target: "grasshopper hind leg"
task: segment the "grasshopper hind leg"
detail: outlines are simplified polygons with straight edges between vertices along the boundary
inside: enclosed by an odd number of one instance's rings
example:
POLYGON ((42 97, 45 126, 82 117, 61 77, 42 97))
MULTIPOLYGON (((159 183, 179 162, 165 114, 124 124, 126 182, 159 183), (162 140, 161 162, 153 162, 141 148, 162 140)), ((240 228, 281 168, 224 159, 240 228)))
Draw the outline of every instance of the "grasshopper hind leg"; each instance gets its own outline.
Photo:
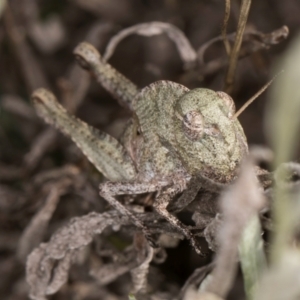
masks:
POLYGON ((45 89, 38 89, 33 93, 32 98, 33 103, 38 114, 40 116, 48 123, 54 126, 72 139, 94 166, 107 178, 112 181, 120 181, 133 180, 136 175, 136 170, 131 158, 124 147, 115 139, 109 135, 87 124, 81 120, 69 114, 64 107, 60 105, 53 94, 49 91, 45 89))

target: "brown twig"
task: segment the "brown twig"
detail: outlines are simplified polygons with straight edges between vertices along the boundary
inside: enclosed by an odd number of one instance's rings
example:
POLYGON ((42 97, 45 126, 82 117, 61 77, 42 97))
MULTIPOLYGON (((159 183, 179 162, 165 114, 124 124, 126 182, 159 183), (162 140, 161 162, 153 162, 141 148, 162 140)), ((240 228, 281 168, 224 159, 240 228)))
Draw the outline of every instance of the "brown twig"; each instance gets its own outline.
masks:
MULTIPOLYGON (((243 42, 240 50, 238 59, 241 59, 250 55, 256 52, 264 49, 268 49, 272 46, 277 44, 288 38, 289 30, 287 26, 283 26, 269 33, 264 33, 257 31, 252 30, 244 33, 243 42)), ((223 40, 223 36, 219 36, 212 39, 201 46, 197 51, 198 63, 200 67, 198 72, 201 77, 209 76, 228 66, 229 62, 227 57, 219 57, 209 62, 205 63, 204 56, 207 50, 215 43, 219 42, 223 40)), ((230 41, 234 41, 236 34, 232 33, 227 35, 227 39, 230 41)))
POLYGON ((22 69, 25 82, 29 93, 33 90, 40 87, 49 87, 48 82, 38 62, 32 52, 26 41, 25 34, 20 26, 18 26, 13 13, 8 4, 4 14, 4 24, 9 37, 14 47, 15 52, 19 60, 22 69))
POLYGON ((229 94, 232 92, 234 81, 235 72, 236 70, 239 53, 242 43, 243 36, 246 25, 249 12, 251 4, 251 0, 243 0, 241 6, 236 37, 232 50, 230 54, 229 63, 229 65, 225 79, 225 88, 224 90, 229 94))
POLYGON ((225 0, 225 10, 223 23, 222 30, 222 36, 226 51, 227 55, 230 56, 231 48, 231 46, 228 40, 227 35, 227 27, 230 15, 230 0, 225 0))

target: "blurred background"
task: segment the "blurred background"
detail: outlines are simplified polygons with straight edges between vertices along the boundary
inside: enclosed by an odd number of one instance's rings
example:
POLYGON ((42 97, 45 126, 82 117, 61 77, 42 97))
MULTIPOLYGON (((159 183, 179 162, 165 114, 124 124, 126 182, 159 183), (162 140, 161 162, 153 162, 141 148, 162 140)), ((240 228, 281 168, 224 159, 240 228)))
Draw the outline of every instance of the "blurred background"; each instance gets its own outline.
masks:
MULTIPOLYGON (((99 199, 97 187, 101 177, 71 142, 37 117, 30 103, 30 95, 34 89, 42 86, 51 89, 67 109, 90 124, 107 132, 116 137, 120 136, 126 122, 130 116, 130 112, 119 106, 117 102, 84 71, 77 66, 72 52, 77 44, 85 40, 95 45, 103 54, 110 39, 123 29, 141 23, 155 21, 171 23, 181 29, 195 50, 203 54, 203 59, 199 58, 193 67, 185 68, 174 43, 166 34, 150 36, 131 35, 120 42, 108 62, 141 88, 155 81, 163 79, 170 80, 183 84, 189 88, 204 87, 216 90, 223 90, 227 61, 224 45, 220 39, 207 48, 203 46, 220 35, 224 16, 224 1, 202 0, 30 0, 0 0, 0 157, 0 299, 27 299, 24 265, 27 254, 42 241, 47 241, 53 232, 72 217, 83 215, 91 211, 103 211, 108 205, 99 199), (25 229, 44 203, 53 185, 58 186, 62 181, 61 192, 52 209, 48 224, 33 242, 24 242, 25 229)), ((244 57, 239 61, 232 96, 238 108, 272 77, 272 67, 300 29, 300 2, 296 0, 253 1, 246 29, 247 38, 242 47, 244 57), (282 25, 288 26, 290 34, 287 38, 282 31, 282 25)), ((183 242, 177 249, 170 249, 168 259, 159 272, 166 284, 181 286, 193 269, 195 261, 200 265, 204 263, 189 252, 187 243, 183 242), (189 256, 183 265, 178 259, 179 254, 189 256)), ((264 111, 268 93, 263 93, 239 118, 250 144, 267 144, 263 129, 264 111)), ((88 271, 81 266, 81 271, 70 279, 74 287, 54 295, 51 299, 99 299, 99 290, 95 295, 83 296, 75 291, 81 283, 89 281, 88 271)), ((239 13, 240 1, 232 1, 231 13, 227 31, 229 35, 236 30, 239 13)), ((232 299, 242 299, 242 288, 237 282, 236 290, 232 291, 232 299)), ((107 290, 117 290, 113 284, 107 290)))

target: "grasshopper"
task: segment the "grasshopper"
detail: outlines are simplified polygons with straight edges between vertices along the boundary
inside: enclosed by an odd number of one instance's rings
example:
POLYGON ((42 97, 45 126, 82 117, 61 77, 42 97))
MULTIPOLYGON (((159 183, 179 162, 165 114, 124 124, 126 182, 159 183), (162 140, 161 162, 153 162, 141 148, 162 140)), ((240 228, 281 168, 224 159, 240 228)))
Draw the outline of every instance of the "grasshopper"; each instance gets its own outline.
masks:
POLYGON ((236 176, 237 170, 242 159, 248 151, 245 134, 238 120, 234 118, 235 106, 231 97, 225 93, 202 88, 190 90, 185 86, 169 81, 157 81, 140 90, 134 84, 101 58, 99 52, 90 44, 83 42, 75 48, 74 53, 80 65, 92 73, 99 83, 119 101, 119 103, 132 111, 132 118, 119 141, 111 136, 92 127, 71 115, 59 104, 52 93, 44 89, 37 89, 31 97, 37 112, 47 122, 55 126, 74 141, 88 159, 109 180, 100 184, 100 195, 110 203, 114 208, 130 217, 135 226, 142 230, 147 237, 151 240, 148 230, 142 222, 115 197, 119 195, 134 195, 155 192, 154 209, 188 238, 197 253, 202 253, 196 239, 187 226, 182 223, 174 214, 194 200, 200 188, 213 190, 231 182, 236 176), (176 198, 176 203, 171 202, 176 198))

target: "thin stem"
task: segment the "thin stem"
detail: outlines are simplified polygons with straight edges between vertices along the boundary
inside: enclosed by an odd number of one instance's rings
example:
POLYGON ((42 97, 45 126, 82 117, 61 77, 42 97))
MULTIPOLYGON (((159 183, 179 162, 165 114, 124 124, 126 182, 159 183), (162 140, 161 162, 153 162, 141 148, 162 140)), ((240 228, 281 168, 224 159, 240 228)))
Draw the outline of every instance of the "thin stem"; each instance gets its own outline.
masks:
POLYGON ((282 70, 277 74, 266 84, 245 103, 232 117, 232 119, 236 119, 247 107, 263 93, 273 82, 277 77, 279 75, 284 71, 282 70))
POLYGON ((237 63, 242 42, 243 36, 251 4, 251 0, 242 0, 239 19, 238 24, 238 28, 237 30, 236 37, 232 50, 230 54, 229 62, 229 66, 227 72, 225 80, 225 90, 228 94, 231 93, 233 87, 234 81, 234 77, 237 65, 237 63))
POLYGON ((231 48, 227 35, 227 27, 230 15, 230 0, 225 0, 225 11, 223 23, 222 30, 221 32, 222 36, 226 51, 227 55, 230 56, 231 48))

